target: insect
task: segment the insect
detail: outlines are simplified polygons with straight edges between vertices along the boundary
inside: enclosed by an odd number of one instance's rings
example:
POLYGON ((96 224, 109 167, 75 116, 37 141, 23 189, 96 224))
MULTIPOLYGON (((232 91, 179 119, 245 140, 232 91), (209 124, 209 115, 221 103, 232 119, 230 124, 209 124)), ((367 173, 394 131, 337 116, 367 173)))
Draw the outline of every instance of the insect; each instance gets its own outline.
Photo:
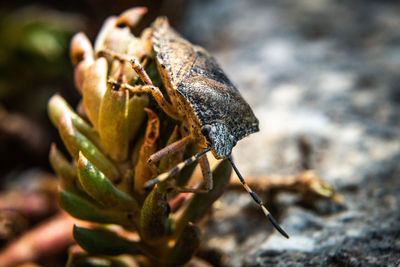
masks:
POLYGON ((172 153, 183 149, 190 143, 195 143, 201 148, 200 152, 180 163, 165 173, 159 175, 146 183, 144 187, 151 187, 158 183, 167 179, 180 171, 186 166, 198 160, 204 177, 204 188, 181 188, 180 192, 207 192, 212 189, 212 177, 206 154, 210 150, 216 159, 228 159, 245 189, 260 207, 276 229, 284 236, 288 238, 287 234, 278 224, 255 193, 248 186, 232 160, 231 153, 233 148, 239 140, 259 130, 258 121, 249 105, 243 98, 221 69, 214 58, 203 48, 192 44, 183 38, 174 30, 170 26, 166 18, 160 17, 153 23, 152 30, 151 45, 155 53, 155 60, 169 100, 163 94, 159 88, 155 87, 139 61, 134 58, 128 59, 111 51, 102 51, 120 60, 128 60, 144 84, 136 86, 115 83, 115 85, 126 88, 135 93, 151 92, 157 102, 167 115, 181 122, 181 127, 184 131, 183 138, 171 144, 150 156, 149 164, 153 166, 162 158, 172 153))

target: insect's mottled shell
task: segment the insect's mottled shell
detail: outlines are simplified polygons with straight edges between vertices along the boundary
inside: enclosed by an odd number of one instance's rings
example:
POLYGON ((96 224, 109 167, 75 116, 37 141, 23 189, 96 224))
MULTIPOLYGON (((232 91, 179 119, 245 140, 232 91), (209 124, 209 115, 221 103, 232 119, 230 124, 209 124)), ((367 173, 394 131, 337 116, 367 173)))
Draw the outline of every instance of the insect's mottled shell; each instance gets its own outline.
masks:
POLYGON ((258 121, 250 107, 221 69, 214 58, 204 49, 191 43, 184 39, 170 27, 166 18, 158 18, 153 26, 153 36, 152 40, 158 66, 165 86, 172 102, 186 118, 195 117, 199 129, 204 126, 209 125, 208 139, 212 146, 212 150, 217 158, 225 158, 229 156, 237 141, 250 134, 259 130, 258 121), (174 100, 173 92, 178 92, 186 102, 174 100))

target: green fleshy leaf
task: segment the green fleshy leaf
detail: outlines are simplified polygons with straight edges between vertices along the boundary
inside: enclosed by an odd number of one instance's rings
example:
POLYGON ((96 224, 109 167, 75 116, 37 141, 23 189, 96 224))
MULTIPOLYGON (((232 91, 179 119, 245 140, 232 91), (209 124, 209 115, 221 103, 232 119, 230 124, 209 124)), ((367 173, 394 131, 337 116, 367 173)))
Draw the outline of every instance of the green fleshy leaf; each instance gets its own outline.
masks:
POLYGON ((89 255, 85 255, 73 256, 69 255, 68 264, 67 262, 66 267, 127 267, 138 266, 136 261, 134 260, 133 256, 128 255, 112 256, 106 256, 102 255, 96 256, 89 255))
POLYGON ((82 87, 82 91, 83 103, 88 117, 95 129, 98 129, 98 125, 100 108, 102 100, 107 89, 107 84, 108 64, 105 58, 102 57, 97 59, 94 63, 85 70, 83 82, 82 87))
POLYGON ((93 222, 102 223, 118 223, 118 216, 115 216, 116 214, 106 210, 87 196, 80 192, 61 191, 59 196, 59 200, 60 206, 72 216, 79 219, 93 222))
POLYGON ((120 255, 122 256, 107 257, 111 262, 111 266, 114 267, 129 267, 138 266, 137 262, 132 256, 126 255, 120 255))
POLYGON ((190 199, 186 205, 182 214, 176 220, 176 231, 179 232, 183 230, 189 222, 196 222, 202 218, 216 200, 222 195, 229 183, 232 169, 229 161, 225 159, 220 162, 213 172, 213 177, 214 185, 212 190, 207 193, 203 194, 196 194, 190 199))
POLYGON ((128 107, 128 119, 127 117, 128 125, 128 133, 129 141, 130 141, 135 138, 143 123, 146 118, 146 113, 144 109, 145 108, 147 107, 149 103, 149 99, 148 95, 142 94, 139 95, 137 94, 133 95, 129 100, 128 107))
POLYGON ((170 230, 170 222, 168 218, 170 210, 170 208, 165 196, 157 190, 157 186, 155 186, 150 194, 148 195, 143 204, 140 220, 140 232, 142 237, 145 242, 153 244, 157 244, 163 242, 170 230))
POLYGON ((130 136, 129 135, 129 123, 130 125, 128 108, 129 104, 129 94, 128 90, 117 91, 108 86, 101 103, 98 122, 98 129, 103 146, 109 156, 116 161, 122 161, 126 159, 128 154, 130 136))
POLYGON ((60 118, 59 123, 59 129, 60 135, 67 149, 72 157, 77 160, 78 159, 79 151, 81 151, 84 156, 98 168, 109 178, 113 181, 115 181, 120 178, 119 172, 112 162, 108 158, 88 139, 78 131, 76 129, 73 125, 71 119, 67 114, 63 114, 60 118))
POLYGON ((60 177, 61 181, 61 188, 67 190, 76 188, 77 175, 77 171, 75 167, 71 164, 68 161, 61 152, 57 148, 54 142, 51 146, 51 148, 49 156, 49 160, 52 167, 59 177, 60 177))
POLYGON ((166 252, 165 256, 167 257, 168 266, 179 266, 189 261, 192 257, 200 245, 201 237, 201 233, 200 229, 195 225, 189 222, 183 230, 176 243, 174 247, 166 252))
POLYGON ((67 114, 71 119, 72 123, 76 129, 98 146, 100 143, 99 135, 97 133, 90 125, 77 114, 74 111, 68 103, 60 95, 56 94, 49 99, 48 105, 48 111, 49 117, 55 127, 59 128, 59 122, 60 118, 63 114, 67 114))
POLYGON ((75 190, 73 191, 61 191, 59 195, 59 201, 60 207, 70 214, 72 216, 79 219, 88 221, 93 222, 105 224, 117 224, 129 229, 133 230, 137 229, 135 221, 134 214, 129 211, 120 211, 111 209, 107 209, 98 203, 93 199, 85 193, 79 190, 75 190))
POLYGON ((137 218, 140 213, 140 208, 136 200, 131 197, 123 192, 118 190, 103 173, 99 171, 96 167, 87 160, 82 153, 79 153, 78 168, 79 180, 87 193, 97 201, 107 208, 113 208, 121 210, 127 210, 136 215, 133 216, 137 218))
POLYGON ((73 235, 75 240, 78 244, 80 246, 88 252, 92 254, 110 255, 133 254, 135 255, 142 254, 141 244, 125 239, 110 231, 103 229, 92 229, 74 226, 73 231, 73 235))
POLYGON ((74 259, 69 260, 67 265, 65 266, 68 267, 114 267, 114 266, 111 260, 104 257, 103 257, 83 256, 85 257, 81 257, 74 259))

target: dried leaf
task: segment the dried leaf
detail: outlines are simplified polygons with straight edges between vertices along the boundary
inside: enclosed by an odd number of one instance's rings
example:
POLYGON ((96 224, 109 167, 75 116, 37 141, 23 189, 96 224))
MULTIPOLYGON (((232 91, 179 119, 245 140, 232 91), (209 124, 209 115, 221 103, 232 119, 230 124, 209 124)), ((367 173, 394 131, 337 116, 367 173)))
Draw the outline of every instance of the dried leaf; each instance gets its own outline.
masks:
POLYGON ((75 34, 72 39, 70 45, 70 57, 73 64, 73 65, 77 65, 80 62, 86 59, 91 58, 93 61, 93 48, 90 41, 87 36, 82 32, 78 32, 80 33, 75 34))
POLYGON ((147 12, 147 8, 145 7, 133 7, 135 8, 131 8, 125 11, 118 17, 117 21, 117 25, 126 25, 132 28, 136 26, 141 19, 147 12))
POLYGON ((148 159, 151 155, 157 151, 157 141, 159 136, 159 132, 160 122, 158 116, 154 112, 149 109, 145 108, 148 116, 147 128, 146 129, 144 141, 141 147, 139 153, 139 157, 135 169, 135 174, 134 187, 135 191, 140 194, 144 194, 144 183, 153 177, 153 173, 151 169, 148 164, 148 159))
POLYGON ((124 54, 128 53, 127 52, 127 48, 134 38, 129 28, 130 27, 113 27, 115 28, 110 28, 108 33, 104 41, 103 45, 103 49, 106 49, 111 50, 117 53, 124 54))

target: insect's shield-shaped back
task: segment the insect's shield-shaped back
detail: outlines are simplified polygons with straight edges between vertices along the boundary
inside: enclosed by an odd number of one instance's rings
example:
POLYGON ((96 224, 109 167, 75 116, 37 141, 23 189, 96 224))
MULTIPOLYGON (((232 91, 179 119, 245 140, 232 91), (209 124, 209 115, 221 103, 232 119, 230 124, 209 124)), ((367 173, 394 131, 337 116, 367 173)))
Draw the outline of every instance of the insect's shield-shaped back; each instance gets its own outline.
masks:
POLYGON ((50 152, 50 162, 60 178, 60 188, 59 201, 62 208, 75 218, 89 222, 91 226, 76 226, 73 231, 75 240, 85 252, 71 252, 68 265, 92 263, 93 255, 100 257, 111 266, 118 261, 123 263, 125 259, 111 256, 129 254, 130 260, 135 260, 138 255, 147 265, 177 266, 189 261, 200 244, 200 231, 194 223, 201 219, 212 204, 222 193, 229 182, 231 169, 225 160, 221 162, 213 168, 214 188, 207 194, 194 194, 188 198, 170 192, 171 185, 185 186, 194 176, 194 165, 187 167, 171 181, 162 182, 151 190, 144 190, 143 184, 154 177, 158 172, 164 172, 196 151, 196 147, 188 146, 184 151, 171 154, 160 161, 154 170, 148 164, 148 156, 180 138, 179 123, 167 116, 149 94, 143 93, 137 94, 125 89, 112 86, 109 81, 114 80, 134 86, 143 84, 127 62, 99 55, 102 50, 109 50, 140 60, 155 85, 162 86, 149 43, 149 29, 144 30, 140 37, 134 36, 131 30, 145 13, 144 8, 134 8, 118 16, 108 18, 100 31, 93 47, 84 33, 78 33, 71 42, 71 59, 75 67, 74 79, 76 88, 82 95, 80 106, 75 110, 59 95, 55 95, 49 100, 48 107, 49 117, 59 132, 70 157, 65 156, 54 144, 50 152))

